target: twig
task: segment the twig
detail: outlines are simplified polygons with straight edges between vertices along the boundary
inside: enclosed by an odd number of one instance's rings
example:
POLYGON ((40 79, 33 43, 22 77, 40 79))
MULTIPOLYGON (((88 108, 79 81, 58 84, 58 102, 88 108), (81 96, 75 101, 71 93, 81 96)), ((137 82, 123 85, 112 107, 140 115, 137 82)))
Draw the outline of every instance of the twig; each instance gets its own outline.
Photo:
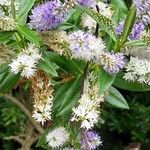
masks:
MULTIPOLYGON (((97 39, 98 38, 99 26, 98 22, 96 25, 95 35, 97 39)), ((96 5, 96 9, 99 14, 99 7, 100 6, 96 5)))
POLYGON ((16 135, 18 136, 12 136, 6 137, 3 139, 8 140, 13 140, 18 142, 22 145, 24 141, 23 142, 23 138, 22 140, 20 135, 16 135))
POLYGON ((18 100, 14 97, 6 93, 6 94, 3 95, 4 97, 8 99, 19 107, 25 114, 33 125, 37 130, 38 132, 42 134, 43 132, 44 134, 44 131, 42 127, 37 123, 35 121, 31 116, 31 113, 27 110, 29 109, 25 108, 25 106, 18 100))

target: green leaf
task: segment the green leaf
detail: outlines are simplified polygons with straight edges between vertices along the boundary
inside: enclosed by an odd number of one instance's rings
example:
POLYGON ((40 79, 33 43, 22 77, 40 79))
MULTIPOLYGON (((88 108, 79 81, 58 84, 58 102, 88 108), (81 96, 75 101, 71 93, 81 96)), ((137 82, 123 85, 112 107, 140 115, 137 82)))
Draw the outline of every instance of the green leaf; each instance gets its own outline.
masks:
MULTIPOLYGON (((65 84, 67 85, 67 89, 66 87, 64 91, 62 88, 60 88, 61 92, 61 97, 58 98, 60 99, 54 99, 57 101, 56 106, 54 104, 55 110, 57 106, 58 109, 59 108, 57 112, 57 116, 58 114, 59 116, 61 111, 61 114, 67 111, 73 106, 75 101, 76 101, 78 96, 77 95, 79 94, 81 85, 83 78, 83 76, 79 76, 70 86, 68 86, 71 82, 69 84, 65 84), (64 92, 65 90, 65 94, 64 92)), ((63 87, 65 86, 63 85, 62 85, 63 87)))
POLYGON ((111 5, 114 11, 113 10, 113 14, 112 18, 114 22, 118 24, 120 20, 124 20, 124 17, 125 19, 127 12, 128 14, 128 10, 124 1, 122 0, 112 0, 111 3, 111 5))
MULTIPOLYGON (((71 60, 66 58, 66 57, 58 55, 58 54, 51 52, 43 52, 43 55, 46 55, 51 61, 52 62, 53 62, 58 65, 61 69, 70 73, 78 76, 79 75, 83 73, 84 63, 80 61, 71 59, 71 60)), ((45 59, 45 56, 44 57, 45 59)))
POLYGON ((131 9, 128 14, 126 18, 123 31, 121 39, 121 43, 124 44, 126 41, 131 31, 135 21, 136 17, 136 6, 132 6, 131 9))
POLYGON ((14 32, 6 31, 4 32, 0 32, 0 43, 2 43, 8 41, 11 36, 12 36, 14 32))
POLYGON ((38 68, 44 71, 49 74, 50 74, 55 77, 57 77, 58 76, 53 64, 52 64, 50 60, 46 59, 42 60, 40 60, 37 66, 38 68))
POLYGON ((68 111, 72 109, 72 108, 75 104, 79 97, 80 93, 79 91, 76 95, 75 93, 75 96, 71 98, 73 99, 64 107, 59 111, 58 116, 66 114, 68 111))
POLYGON ((143 85, 138 83, 139 82, 131 82, 127 81, 124 79, 123 78, 124 74, 123 73, 119 73, 116 78, 113 84, 115 86, 121 89, 131 91, 137 92, 146 91, 150 91, 150 86, 143 85))
POLYGON ((14 0, 11 0, 11 12, 14 19, 16 19, 16 12, 15 7, 14 0))
POLYGON ((136 17, 136 6, 132 6, 126 18, 124 25, 123 32, 121 36, 121 39, 117 41, 115 46, 114 51, 117 52, 119 51, 122 45, 124 45, 127 40, 128 37, 132 30, 136 17))
POLYGON ((99 24, 100 28, 106 32, 115 42, 116 40, 116 38, 114 32, 113 26, 111 20, 110 20, 104 16, 103 16, 97 12, 92 10, 93 9, 87 8, 89 7, 78 6, 78 7, 90 16, 99 24))
POLYGON ((18 73, 17 75, 10 73, 8 73, 0 84, 0 93, 2 93, 9 90, 15 85, 18 80, 19 80, 20 76, 18 73))
POLYGON ((0 74, 0 86, 1 84, 5 78, 8 74, 8 71, 6 71, 0 74))
POLYGON ((106 71, 101 68, 100 68, 98 72, 98 78, 99 86, 99 90, 100 94, 101 94, 107 91, 109 87, 113 84, 114 81, 116 76, 114 75, 110 75, 107 73, 106 72, 106 71))
POLYGON ((61 30, 66 30, 71 29, 77 27, 75 25, 67 22, 66 22, 62 24, 57 28, 61 30))
POLYGON ((0 66, 0 74, 3 73, 8 70, 8 65, 7 64, 3 64, 1 65, 0 66))
POLYGON ((28 13, 33 6, 36 0, 21 0, 20 3, 20 5, 18 13, 18 19, 17 17, 18 22, 22 25, 25 25, 28 13))
POLYGON ((75 81, 74 79, 70 81, 65 83, 59 87, 56 91, 55 95, 54 96, 54 103, 53 108, 56 109, 59 105, 59 101, 61 100, 62 94, 63 96, 65 92, 66 93, 75 81))
POLYGON ((146 46, 147 44, 144 40, 140 39, 141 40, 137 39, 139 40, 134 40, 126 42, 124 45, 124 47, 133 46, 146 46))
POLYGON ((119 108, 125 109, 129 109, 129 107, 126 101, 119 91, 113 87, 110 87, 108 91, 108 93, 105 97, 106 102, 107 102, 112 105, 119 108))
POLYGON ((40 42, 38 41, 40 41, 38 37, 33 31, 29 30, 29 28, 25 26, 17 25, 17 29, 19 33, 20 32, 23 36, 24 35, 25 38, 33 43, 38 47, 40 46, 40 42))
POLYGON ((119 6, 119 8, 126 10, 127 10, 127 7, 124 1, 125 0, 111 0, 111 4, 117 7, 119 6))

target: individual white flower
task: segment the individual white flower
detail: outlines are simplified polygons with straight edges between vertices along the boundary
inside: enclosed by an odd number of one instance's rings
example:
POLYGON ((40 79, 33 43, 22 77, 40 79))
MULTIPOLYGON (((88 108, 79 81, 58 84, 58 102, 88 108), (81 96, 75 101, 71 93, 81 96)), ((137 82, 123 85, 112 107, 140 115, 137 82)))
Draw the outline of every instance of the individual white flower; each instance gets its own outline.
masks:
POLYGON ((111 19, 113 12, 111 9, 111 7, 110 7, 106 4, 102 2, 98 2, 97 4, 99 8, 99 13, 104 16, 110 19, 111 19))
MULTIPOLYGON (((96 28, 96 24, 97 24, 95 20, 91 17, 88 15, 84 14, 81 19, 82 21, 82 23, 83 27, 87 27, 89 30, 89 32, 94 33, 94 32, 96 28)), ((113 12, 111 9, 111 7, 110 7, 106 4, 102 2, 98 2, 97 4, 99 8, 99 14, 100 14, 105 17, 109 19, 111 19, 113 12)), ((94 5, 93 9, 96 13, 97 11, 95 5, 94 5)))
POLYGON ((15 74, 19 74, 17 73, 21 72, 21 76, 29 78, 30 77, 34 74, 36 69, 35 70, 36 66, 36 63, 32 57, 25 54, 18 56, 18 58, 13 60, 13 62, 9 65, 10 67, 11 72, 15 74))
POLYGON ((69 139, 69 134, 64 127, 60 127, 55 129, 54 130, 49 132, 46 136, 46 141, 50 147, 55 148, 57 148, 63 146, 69 139))
POLYGON ((144 59, 140 59, 136 57, 131 57, 129 62, 125 68, 126 68, 126 72, 124 76, 124 79, 131 81, 138 81, 140 83, 146 84, 150 85, 150 62, 148 60, 144 59))
POLYGON ((90 33, 94 33, 96 28, 96 24, 98 24, 96 22, 93 18, 86 14, 84 14, 81 19, 82 21, 82 23, 83 27, 87 27, 90 33))
POLYGON ((93 99, 93 100, 89 98, 86 94, 83 94, 80 100, 79 101, 79 105, 75 108, 73 108, 73 118, 72 116, 71 121, 77 121, 77 122, 81 121, 81 128, 86 128, 87 130, 91 129, 94 125, 96 123, 97 123, 100 112, 99 110, 101 99, 93 99))
POLYGON ((68 38, 69 39, 68 43, 69 41, 69 47, 71 55, 73 58, 77 58, 82 59, 87 61, 91 61, 99 58, 100 55, 105 48, 105 46, 101 38, 97 38, 91 34, 89 33, 84 32, 80 30, 76 31, 70 34, 68 38))
POLYGON ((16 25, 15 20, 9 17, 5 16, 1 17, 0 18, 0 30, 7 31, 15 30, 16 25))
POLYGON ((30 43, 31 44, 27 44, 29 45, 24 49, 23 48, 23 53, 28 54, 26 55, 32 56, 33 59, 37 61, 40 59, 41 59, 42 55, 40 53, 39 55, 39 50, 35 45, 30 43))
POLYGON ((43 126, 44 124, 47 120, 51 120, 51 115, 52 105, 53 107, 52 103, 52 99, 50 97, 48 98, 46 104, 44 101, 42 104, 42 102, 38 104, 39 103, 35 103, 34 105, 34 109, 32 117, 39 123, 41 123, 43 126))
POLYGON ((9 64, 11 72, 15 74, 19 74, 17 73, 21 72, 21 76, 24 77, 29 78, 34 75, 34 74, 36 70, 36 65, 38 62, 38 61, 41 57, 41 55, 40 54, 36 52, 31 54, 30 55, 25 52, 21 52, 15 60, 14 58, 11 64, 9 64))
MULTIPOLYGON (((0 5, 5 6, 3 7, 7 7, 7 9, 10 16, 11 12, 11 0, 0 0, 0 5)), ((15 10, 18 11, 19 9, 19 2, 15 1, 14 0, 15 10)))

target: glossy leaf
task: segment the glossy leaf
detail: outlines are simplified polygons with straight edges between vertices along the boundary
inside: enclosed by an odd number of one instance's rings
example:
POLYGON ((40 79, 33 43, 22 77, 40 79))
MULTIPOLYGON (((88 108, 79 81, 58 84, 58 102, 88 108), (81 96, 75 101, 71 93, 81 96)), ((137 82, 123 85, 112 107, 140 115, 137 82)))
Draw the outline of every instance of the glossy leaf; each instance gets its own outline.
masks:
POLYGON ((0 74, 3 73, 8 70, 8 65, 7 64, 3 64, 1 65, 0 66, 0 74))
POLYGON ((110 75, 107 73, 106 72, 106 71, 101 68, 100 68, 98 72, 98 78, 99 86, 99 90, 100 94, 101 94, 107 91, 108 89, 113 83, 115 79, 115 75, 110 75))
POLYGON ((105 97, 106 102, 107 102, 112 105, 119 108, 125 109, 129 109, 129 107, 126 101, 119 91, 113 87, 110 87, 108 91, 108 93, 105 97))
POLYGON ((119 6, 119 8, 126 10, 127 10, 127 7, 124 1, 125 0, 111 0, 111 4, 117 7, 119 6))
POLYGON ((70 109, 71 111, 71 109, 75 104, 77 101, 79 97, 80 92, 79 91, 76 95, 75 93, 75 96, 71 98, 73 99, 63 108, 59 111, 58 116, 63 115, 65 115, 70 109))
POLYGON ((57 77, 58 76, 53 64, 52 63, 51 61, 47 59, 43 59, 42 61, 41 59, 37 66, 38 68, 46 72, 47 73, 52 75, 53 76, 57 77))
POLYGON ((136 6, 132 6, 129 12, 128 13, 128 14, 125 20, 123 31, 121 37, 121 39, 117 41, 115 47, 114 48, 115 53, 116 52, 120 51, 121 46, 123 46, 127 40, 127 39, 129 35, 132 30, 136 17, 136 6))
POLYGON ((40 41, 38 37, 37 36, 33 31, 29 30, 29 28, 25 26, 17 25, 17 29, 19 33, 20 32, 23 36, 24 35, 25 38, 33 43, 37 46, 39 47, 40 46, 40 42, 38 41, 40 41))
POLYGON ((28 13, 33 6, 36 0, 21 0, 20 3, 19 11, 18 12, 18 16, 17 21, 18 19, 19 24, 24 25, 25 25, 28 13))
POLYGON ((136 6, 132 6, 134 7, 131 7, 131 9, 128 14, 126 18, 123 31, 122 35, 121 42, 123 45, 125 43, 131 31, 135 21, 136 17, 136 6))
POLYGON ((2 93, 9 90, 15 85, 18 80, 19 80, 20 76, 19 74, 16 75, 8 72, 8 73, 0 84, 0 93, 2 93))
POLYGON ((0 32, 0 43, 2 43, 8 41, 11 36, 12 36, 14 32, 4 31, 6 32, 0 32))
POLYGON ((47 56, 50 60, 56 64, 63 70, 71 73, 72 74, 77 75, 77 76, 83 73, 83 71, 84 63, 81 61, 71 59, 71 60, 66 58, 63 56, 61 56, 55 53, 51 52, 44 52, 43 54, 47 56))
MULTIPOLYGON (((68 85, 66 89, 65 88, 65 92, 61 89, 62 90, 61 97, 58 99, 57 100, 57 108, 59 108, 57 112, 57 116, 58 114, 59 116, 61 111, 61 114, 68 110, 67 106, 68 108, 69 106, 69 108, 73 106, 74 102, 76 101, 78 97, 77 95, 79 94, 82 80, 83 80, 83 77, 81 76, 77 78, 71 85, 71 86, 68 87, 68 85)), ((56 106, 54 106, 55 107, 56 109, 56 106)))

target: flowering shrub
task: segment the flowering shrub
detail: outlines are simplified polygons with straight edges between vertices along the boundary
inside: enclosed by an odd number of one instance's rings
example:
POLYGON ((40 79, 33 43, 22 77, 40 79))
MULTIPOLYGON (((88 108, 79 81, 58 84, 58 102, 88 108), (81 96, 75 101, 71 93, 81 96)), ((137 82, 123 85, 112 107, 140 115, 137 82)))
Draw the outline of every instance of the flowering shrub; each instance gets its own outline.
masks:
POLYGON ((0 93, 3 98, 12 102, 21 109, 28 119, 24 132, 5 139, 13 139, 21 144, 23 150, 28 150, 36 140, 36 146, 46 149, 73 150, 94 150, 103 143, 99 134, 94 131, 94 127, 101 121, 101 112, 103 103, 108 103, 121 109, 129 109, 128 103, 118 90, 119 88, 130 91, 150 91, 150 63, 148 57, 149 53, 144 49, 149 48, 150 39, 149 35, 150 13, 150 0, 133 0, 130 8, 127 8, 123 0, 108 3, 103 1, 85 0, 49 0, 45 1, 37 0, 1 0, 0 3, 0 87, 0 93), (120 5, 118 9, 118 2, 120 5))

